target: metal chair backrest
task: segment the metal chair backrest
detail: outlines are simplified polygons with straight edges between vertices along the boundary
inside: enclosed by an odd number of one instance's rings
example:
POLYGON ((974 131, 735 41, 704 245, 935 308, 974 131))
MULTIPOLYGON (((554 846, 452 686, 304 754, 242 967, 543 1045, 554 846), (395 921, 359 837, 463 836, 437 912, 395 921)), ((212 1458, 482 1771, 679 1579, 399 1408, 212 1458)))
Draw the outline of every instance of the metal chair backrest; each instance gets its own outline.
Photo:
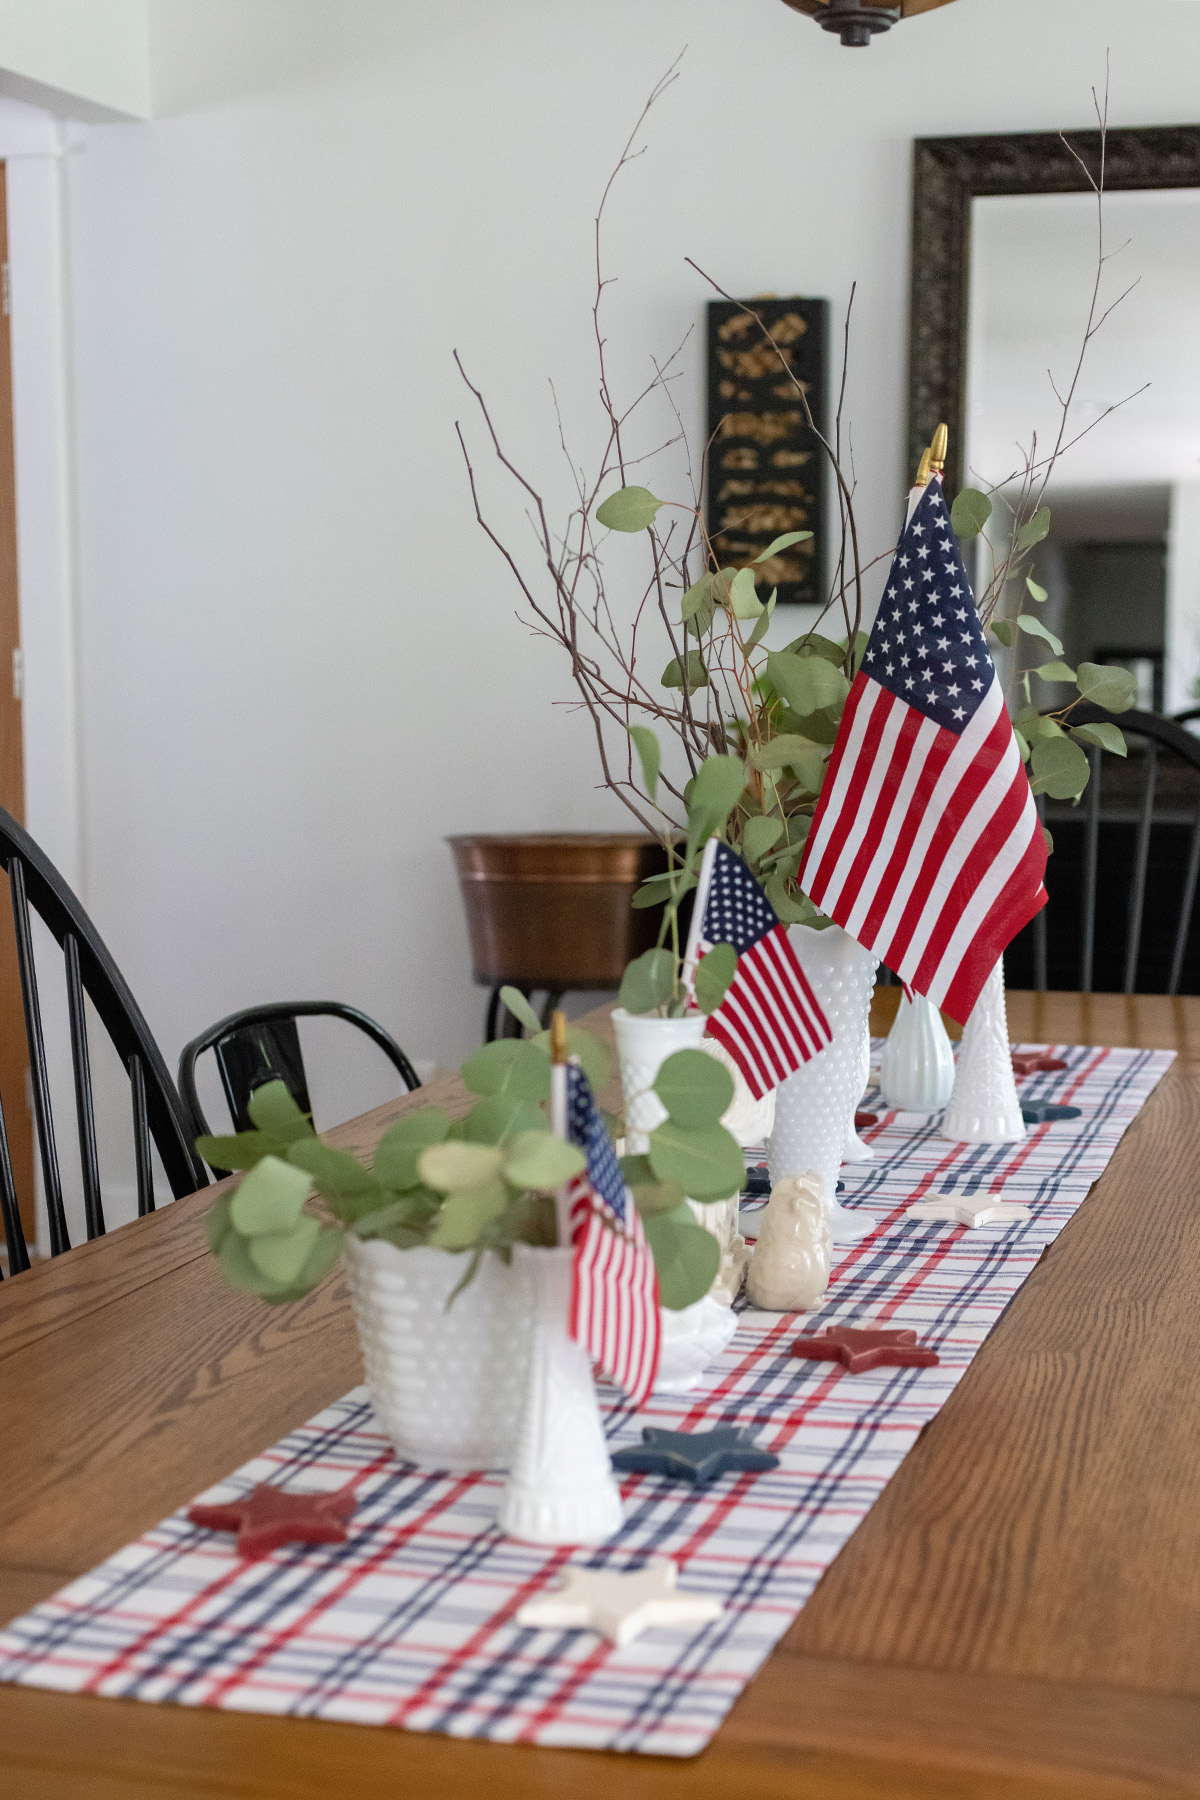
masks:
POLYGON ((400 1046, 380 1024, 356 1008, 334 1001, 274 1003, 247 1008, 220 1021, 185 1046, 179 1062, 179 1089, 193 1125, 193 1138, 210 1133, 199 1099, 195 1073, 198 1057, 212 1048, 236 1132, 253 1128, 247 1107, 254 1090, 270 1079, 282 1079, 302 1112, 311 1115, 312 1110, 296 1021, 300 1017, 329 1016, 350 1024, 373 1040, 397 1069, 410 1092, 421 1085, 415 1070, 400 1046))
MULTIPOLYGON (((84 996, 91 1000, 130 1080, 139 1216, 155 1210, 151 1141, 158 1152, 175 1199, 208 1185, 204 1165, 194 1152, 185 1114, 161 1053, 121 973, 79 901, 48 858, 11 815, 0 809, 0 863, 8 873, 29 1061, 32 1103, 52 1255, 70 1249, 31 928, 30 909, 41 919, 63 951, 86 1231, 89 1240, 105 1232, 84 996)), ((0 1202, 11 1274, 29 1268, 28 1250, 21 1223, 0 1096, 0 1202)))
MULTIPOLYGON (((1200 774, 1200 741, 1175 720, 1135 710, 1114 714, 1088 704, 1073 711, 1070 720, 1075 724, 1112 723, 1126 734, 1146 740, 1137 813, 1131 881, 1127 897, 1123 961, 1123 992, 1135 993, 1145 914, 1147 876, 1161 749, 1178 756, 1200 774)), ((1092 774, 1082 802, 1084 815, 1079 987, 1083 992, 1093 992, 1096 940, 1096 915, 1104 753, 1093 747, 1089 752, 1092 774)), ((1185 859, 1182 866, 1167 994, 1177 994, 1184 962, 1200 870, 1200 785, 1185 859)), ((1043 992, 1047 986, 1047 936, 1045 908, 1033 921, 1034 986, 1043 992)))

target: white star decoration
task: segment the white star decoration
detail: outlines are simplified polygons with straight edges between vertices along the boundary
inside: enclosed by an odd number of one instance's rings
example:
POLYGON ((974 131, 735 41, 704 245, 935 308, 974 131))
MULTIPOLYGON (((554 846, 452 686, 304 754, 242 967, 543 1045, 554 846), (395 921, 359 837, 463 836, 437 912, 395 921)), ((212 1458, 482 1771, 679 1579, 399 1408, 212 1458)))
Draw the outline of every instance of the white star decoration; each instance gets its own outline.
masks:
POLYGON ((553 1593, 524 1603, 515 1617, 518 1626, 579 1628, 594 1630, 622 1648, 654 1626, 682 1626, 709 1623, 721 1617, 724 1611, 718 1601, 695 1593, 681 1593, 676 1590, 677 1568, 671 1560, 659 1557, 633 1573, 567 1568, 563 1587, 553 1593))
POLYGON ((927 1201, 914 1204, 906 1208, 906 1217, 922 1221, 939 1221, 965 1225, 969 1228, 976 1229, 986 1225, 1007 1225, 1028 1220, 1032 1217, 1029 1209, 1022 1205, 986 1199, 978 1203, 968 1202, 949 1195, 933 1194, 927 1201))

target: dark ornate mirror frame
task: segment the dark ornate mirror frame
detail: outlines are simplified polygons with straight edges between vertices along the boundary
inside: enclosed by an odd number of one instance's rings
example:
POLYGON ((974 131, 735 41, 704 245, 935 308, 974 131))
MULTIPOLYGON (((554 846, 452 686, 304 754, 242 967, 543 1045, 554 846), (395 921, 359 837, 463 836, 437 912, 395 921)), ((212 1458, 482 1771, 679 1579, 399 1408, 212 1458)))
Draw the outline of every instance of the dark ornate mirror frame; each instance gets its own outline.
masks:
MULTIPOLYGON (((906 470, 909 479, 940 420, 951 428, 947 483, 951 493, 961 484, 965 426, 972 199, 977 196, 1087 191, 1089 181, 1059 133, 919 139, 914 143, 909 415, 906 470)), ((1108 130, 1104 183, 1107 191, 1200 187, 1200 126, 1108 130)), ((1098 170, 1101 144, 1099 131, 1068 134, 1071 147, 1093 172, 1098 170)))

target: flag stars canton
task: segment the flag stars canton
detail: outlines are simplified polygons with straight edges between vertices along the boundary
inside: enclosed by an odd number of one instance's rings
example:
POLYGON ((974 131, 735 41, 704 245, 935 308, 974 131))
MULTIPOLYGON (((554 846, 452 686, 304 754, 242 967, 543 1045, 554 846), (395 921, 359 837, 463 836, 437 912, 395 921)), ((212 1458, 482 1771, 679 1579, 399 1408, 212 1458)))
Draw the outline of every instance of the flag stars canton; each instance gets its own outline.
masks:
POLYGON ((618 1222, 624 1224, 626 1216, 625 1182, 603 1119, 583 1071, 570 1065, 567 1076, 568 1100, 567 1113, 568 1139, 585 1153, 592 1189, 605 1203, 618 1222))
POLYGON ((930 485, 902 537, 884 593, 884 600, 865 654, 863 672, 942 727, 961 734, 995 677, 963 563, 951 530, 948 511, 938 483, 930 485), (918 567, 924 580, 918 585, 904 571, 918 567))
POLYGON ((731 944, 740 957, 778 924, 777 916, 754 879, 738 857, 718 846, 703 923, 703 940, 710 945, 722 942, 731 944))

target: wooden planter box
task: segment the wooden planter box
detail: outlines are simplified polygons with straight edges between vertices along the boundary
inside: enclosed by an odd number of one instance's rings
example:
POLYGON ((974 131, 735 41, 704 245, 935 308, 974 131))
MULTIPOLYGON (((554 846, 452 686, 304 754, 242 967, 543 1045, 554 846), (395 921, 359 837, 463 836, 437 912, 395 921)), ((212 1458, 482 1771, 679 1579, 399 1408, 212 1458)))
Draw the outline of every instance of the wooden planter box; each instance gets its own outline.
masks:
POLYGON ((529 834, 516 836, 480 835, 450 837, 468 918, 476 982, 492 987, 504 982, 558 992, 616 988, 629 960, 655 944, 661 916, 660 908, 633 910, 631 899, 645 878, 666 868, 665 852, 654 839, 634 834, 529 834))

